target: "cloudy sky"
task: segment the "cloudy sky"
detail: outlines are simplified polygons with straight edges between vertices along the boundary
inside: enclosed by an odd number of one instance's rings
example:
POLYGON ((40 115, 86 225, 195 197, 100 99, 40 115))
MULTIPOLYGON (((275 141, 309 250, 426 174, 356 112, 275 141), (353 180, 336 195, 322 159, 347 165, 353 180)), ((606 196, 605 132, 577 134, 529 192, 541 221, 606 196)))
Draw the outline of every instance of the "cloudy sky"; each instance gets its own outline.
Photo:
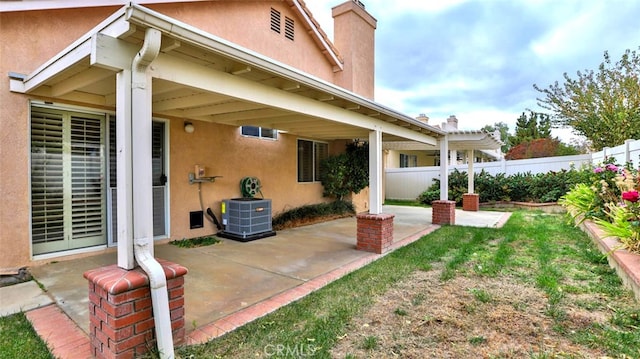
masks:
MULTIPOLYGON (((362 0, 367 9, 378 21, 376 33, 376 101, 413 117, 423 112, 430 117, 430 124, 442 123, 451 114, 457 115, 460 129, 475 129, 501 121, 507 123, 511 132, 515 129, 515 120, 527 109, 540 110, 535 99, 541 95, 533 87, 533 83, 545 89, 556 81, 563 83, 563 72, 575 79, 577 70, 596 69, 603 60, 603 51, 607 51, 616 62, 626 49, 637 50, 640 46, 640 1, 633 0, 362 0)), ((332 7, 344 2, 340 0, 306 0, 305 2, 329 37, 333 39, 332 7)), ((571 140, 570 130, 558 130, 553 133, 567 143, 571 140)))

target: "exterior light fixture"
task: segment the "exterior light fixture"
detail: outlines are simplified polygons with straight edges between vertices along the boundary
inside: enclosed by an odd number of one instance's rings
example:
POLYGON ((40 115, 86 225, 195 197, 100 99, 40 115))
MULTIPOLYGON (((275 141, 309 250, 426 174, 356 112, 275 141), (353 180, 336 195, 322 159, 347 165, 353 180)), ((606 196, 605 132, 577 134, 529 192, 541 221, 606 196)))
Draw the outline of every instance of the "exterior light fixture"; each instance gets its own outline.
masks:
POLYGON ((184 125, 184 130, 185 132, 190 134, 194 132, 195 128, 193 124, 190 122, 185 122, 184 125))

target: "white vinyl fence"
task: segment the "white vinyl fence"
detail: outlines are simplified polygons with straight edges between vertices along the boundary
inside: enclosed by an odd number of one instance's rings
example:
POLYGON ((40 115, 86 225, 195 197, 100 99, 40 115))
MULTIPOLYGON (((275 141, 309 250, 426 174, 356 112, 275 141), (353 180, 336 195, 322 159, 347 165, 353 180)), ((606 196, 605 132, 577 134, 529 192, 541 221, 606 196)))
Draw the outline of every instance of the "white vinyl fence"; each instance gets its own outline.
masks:
MULTIPOLYGON (((569 170, 573 165, 577 170, 584 166, 589 166, 603 162, 604 158, 616 158, 615 163, 624 164, 631 161, 636 167, 640 162, 640 140, 626 140, 625 144, 612 148, 606 148, 602 151, 594 153, 581 155, 553 157, 519 160, 501 161, 481 163, 474 163, 474 172, 478 173, 484 170, 493 176, 502 173, 508 176, 520 173, 545 173, 553 171, 569 170)), ((435 166, 428 167, 396 168, 385 169, 385 198, 389 199, 410 200, 416 199, 422 192, 432 185, 435 179, 439 178, 439 167, 435 166)), ((449 166, 450 173, 457 169, 460 173, 468 171, 468 164, 449 166)))

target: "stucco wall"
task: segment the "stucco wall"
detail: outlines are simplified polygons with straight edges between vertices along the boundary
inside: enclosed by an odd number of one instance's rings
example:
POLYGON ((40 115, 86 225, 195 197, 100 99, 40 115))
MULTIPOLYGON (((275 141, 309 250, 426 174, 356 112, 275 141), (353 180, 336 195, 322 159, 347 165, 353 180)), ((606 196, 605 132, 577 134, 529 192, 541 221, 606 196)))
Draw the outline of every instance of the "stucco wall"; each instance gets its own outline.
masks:
POLYGON ((284 1, 234 1, 230 2, 216 1, 205 2, 170 4, 147 5, 152 9, 192 25, 198 28, 278 61, 289 65, 329 82, 333 82, 333 69, 329 63, 303 27, 303 21, 288 7, 284 1), (284 31, 279 34, 270 29, 270 8, 280 11, 283 28, 285 16, 295 20, 295 32, 294 41, 284 38, 284 31))
POLYGON ((0 80, 0 195, 3 203, 0 207, 0 246, 2 254, 0 258, 0 268, 9 268, 28 264, 30 257, 30 236, 29 141, 29 114, 28 102, 30 97, 9 92, 9 81, 7 77, 8 72, 29 73, 70 44, 113 12, 116 8, 102 9, 65 10, 42 12, 22 12, 0 13, 0 72, 3 76, 0 80), (75 21, 65 21, 73 17, 75 21))
POLYGON ((183 131, 183 121, 173 120, 170 124, 171 129, 170 154, 171 220, 171 238, 190 237, 212 233, 214 226, 208 221, 203 229, 189 230, 189 212, 200 210, 197 184, 189 184, 188 173, 193 172, 196 164, 205 167, 207 176, 223 176, 212 183, 201 184, 204 208, 210 207, 220 219, 220 204, 223 199, 241 197, 240 182, 244 176, 257 177, 261 180, 263 197, 272 199, 273 214, 276 214, 284 210, 303 205, 325 201, 322 197, 322 186, 318 183, 297 183, 297 137, 279 133, 278 141, 241 136, 239 128, 198 121, 194 122, 195 131, 191 135, 183 131))

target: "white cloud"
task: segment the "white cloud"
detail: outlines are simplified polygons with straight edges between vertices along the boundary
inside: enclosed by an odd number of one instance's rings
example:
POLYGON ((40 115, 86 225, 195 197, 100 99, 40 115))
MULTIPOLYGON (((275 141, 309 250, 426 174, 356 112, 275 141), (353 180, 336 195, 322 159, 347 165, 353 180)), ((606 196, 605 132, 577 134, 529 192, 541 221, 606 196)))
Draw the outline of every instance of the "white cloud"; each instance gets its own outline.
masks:
POLYGON ((587 51, 594 44, 584 39, 597 38, 602 32, 602 26, 604 10, 596 1, 588 7, 581 6, 577 8, 571 8, 572 16, 567 16, 566 8, 560 7, 554 12, 555 16, 550 16, 553 22, 552 25, 543 36, 531 44, 532 51, 542 60, 546 62, 558 58, 573 58, 587 51))
MULTIPOLYGON (((586 1, 582 0, 524 0, 520 1, 498 0, 362 0, 369 12, 379 21, 376 36, 376 101, 412 117, 425 112, 437 125, 453 113, 458 117, 461 129, 477 129, 485 125, 504 121, 513 132, 518 117, 528 109, 538 110, 536 98, 542 95, 533 89, 534 83, 544 88, 556 81, 563 82, 562 73, 575 74, 577 70, 594 69, 603 61, 602 53, 608 50, 614 62, 627 49, 637 49, 640 44, 640 29, 636 19, 640 9, 640 2, 629 0, 586 1)), ((330 9, 346 0, 305 0, 308 6, 325 31, 332 37, 333 23, 330 9)), ((570 130, 554 130, 553 134, 566 142, 573 137, 570 130)))

